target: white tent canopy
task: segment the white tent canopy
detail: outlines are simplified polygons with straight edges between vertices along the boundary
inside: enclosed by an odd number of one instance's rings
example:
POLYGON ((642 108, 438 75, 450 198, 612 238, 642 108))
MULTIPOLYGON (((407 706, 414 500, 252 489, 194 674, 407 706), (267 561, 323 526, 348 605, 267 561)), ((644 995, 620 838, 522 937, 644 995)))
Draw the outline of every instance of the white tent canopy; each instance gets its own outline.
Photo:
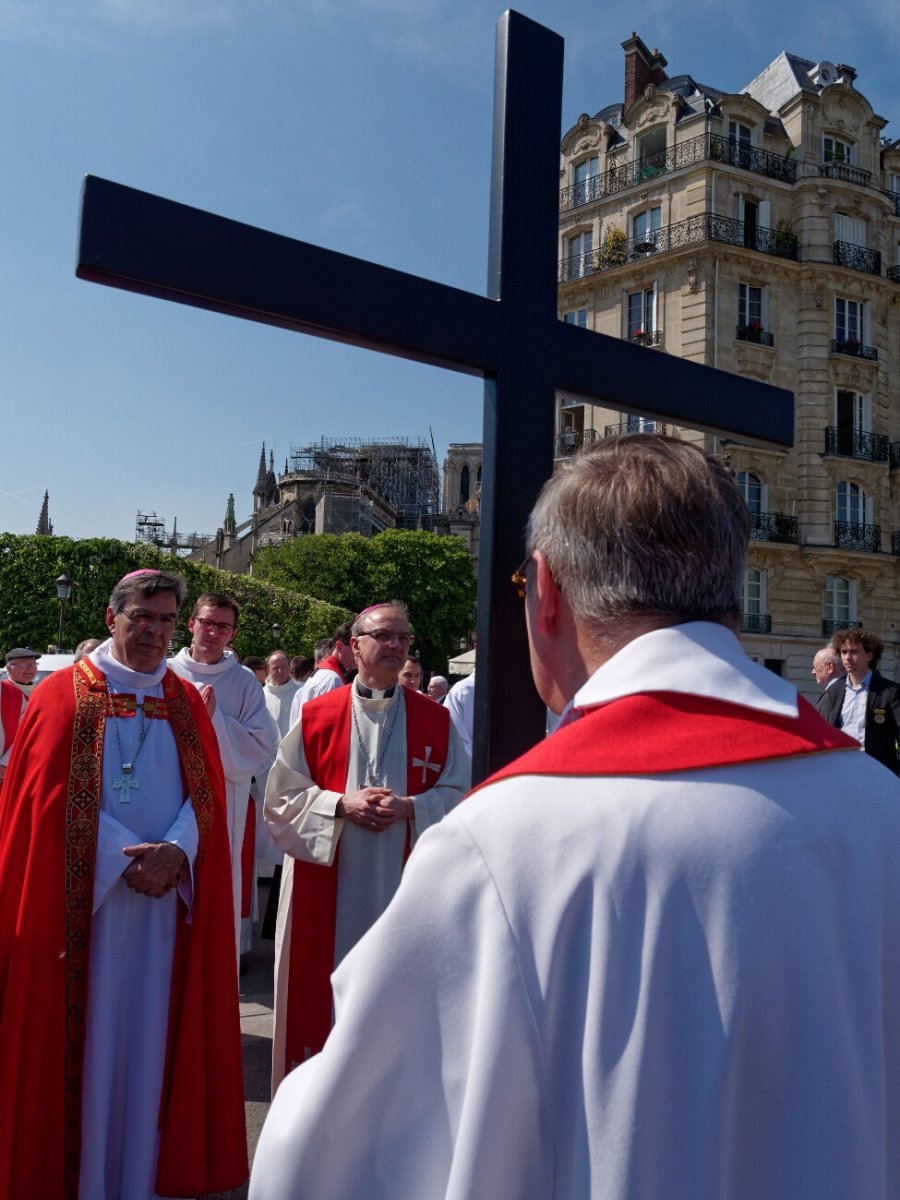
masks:
POLYGON ((470 675, 475 669, 475 665, 476 651, 473 649, 449 660, 448 667, 450 674, 457 675, 470 675))

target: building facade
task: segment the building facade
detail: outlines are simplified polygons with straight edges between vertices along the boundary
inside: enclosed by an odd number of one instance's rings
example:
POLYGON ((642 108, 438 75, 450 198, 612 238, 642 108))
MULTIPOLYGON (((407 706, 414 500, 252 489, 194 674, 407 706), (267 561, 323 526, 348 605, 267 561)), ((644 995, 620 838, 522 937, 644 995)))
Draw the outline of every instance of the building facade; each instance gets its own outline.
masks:
MULTIPOLYGON (((900 519, 900 144, 882 136, 886 124, 856 87, 856 72, 846 65, 804 60, 784 52, 740 92, 726 92, 698 83, 688 74, 667 78, 664 57, 633 35, 625 44, 625 99, 579 121, 561 140, 559 298, 561 319, 635 344, 635 353, 669 353, 778 385, 795 393, 795 444, 790 451, 770 450, 673 426, 664 431, 692 439, 723 458, 735 472, 751 513, 754 536, 743 590, 743 642, 748 653, 811 693, 810 658, 835 628, 865 624, 886 641, 885 671, 891 673, 900 627, 896 598, 900 519)), ((631 415, 559 398, 556 457, 563 458, 582 445, 620 430, 665 429, 652 419, 653 396, 637 396, 631 415)))

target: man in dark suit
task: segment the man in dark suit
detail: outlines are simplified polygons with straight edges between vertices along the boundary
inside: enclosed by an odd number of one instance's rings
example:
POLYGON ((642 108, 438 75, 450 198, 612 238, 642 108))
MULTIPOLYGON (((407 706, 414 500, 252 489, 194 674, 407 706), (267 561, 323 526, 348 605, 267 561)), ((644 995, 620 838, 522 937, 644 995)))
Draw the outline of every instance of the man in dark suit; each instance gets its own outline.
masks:
POLYGON ((830 697, 829 692, 832 687, 841 684, 844 678, 840 656, 830 644, 820 649, 815 655, 812 664, 811 672, 822 691, 815 700, 814 707, 820 712, 826 712, 830 697))
POLYGON ((832 647, 840 654, 842 664, 847 674, 843 686, 839 682, 826 691, 826 699, 820 709, 821 714, 834 726, 842 729, 861 743, 866 752, 896 774, 900 768, 896 741, 900 735, 900 685, 880 674, 877 668, 883 649, 882 638, 863 629, 846 629, 837 632, 832 639, 832 647))

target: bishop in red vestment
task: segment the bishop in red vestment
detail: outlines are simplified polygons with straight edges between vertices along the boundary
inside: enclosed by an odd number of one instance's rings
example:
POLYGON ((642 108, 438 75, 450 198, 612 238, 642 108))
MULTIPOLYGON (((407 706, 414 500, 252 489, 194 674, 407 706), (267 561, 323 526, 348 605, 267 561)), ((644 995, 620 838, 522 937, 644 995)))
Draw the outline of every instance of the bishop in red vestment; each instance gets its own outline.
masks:
POLYGON ((22 719, 0 803, 0 1032, 4 1066, 0 1078, 0 1194, 28 1200, 58 1197, 104 1200, 192 1195, 237 1187, 247 1175, 239 1021, 233 951, 230 875, 222 772, 214 733, 199 695, 166 669, 164 655, 185 588, 181 577, 141 571, 116 585, 106 615, 112 638, 73 668, 46 680, 22 719))
POLYGON ((405 607, 392 604, 372 607, 357 618, 350 641, 359 671, 356 682, 304 703, 299 723, 284 738, 267 786, 265 818, 276 844, 286 855, 276 936, 276 988, 273 1082, 276 1088, 284 1073, 322 1048, 332 1023, 331 971, 387 907, 398 886, 405 862, 418 835, 437 822, 459 801, 469 785, 469 760, 445 709, 397 683, 411 639, 405 607))

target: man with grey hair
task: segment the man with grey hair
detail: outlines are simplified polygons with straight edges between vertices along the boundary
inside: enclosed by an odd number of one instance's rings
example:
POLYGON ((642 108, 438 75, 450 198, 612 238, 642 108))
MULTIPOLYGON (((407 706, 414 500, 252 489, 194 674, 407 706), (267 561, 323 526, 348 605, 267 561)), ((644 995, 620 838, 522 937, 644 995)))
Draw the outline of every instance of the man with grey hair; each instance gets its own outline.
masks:
POLYGON ((448 680, 444 676, 435 674, 429 680, 426 690, 431 699, 439 703, 444 704, 449 688, 448 680))
POLYGON ((541 697, 563 719, 557 731, 481 787, 422 840, 387 913, 335 974, 336 1024, 323 1053, 282 1084, 262 1134, 254 1164, 253 1200, 331 1193, 348 1200, 478 1195, 521 1200, 664 1197, 674 1200, 843 1200, 900 1193, 900 1027, 891 1017, 900 1003, 900 784, 816 714, 789 683, 749 661, 735 637, 749 528, 749 515, 731 473, 688 443, 645 434, 605 440, 568 460, 544 487, 532 516, 527 557, 513 577, 524 604, 534 678, 541 697))
POLYGON ((167 669, 165 654, 186 589, 182 576, 142 569, 125 576, 113 589, 105 617, 111 637, 74 666, 49 676, 30 702, 17 737, 0 804, 0 1036, 5 1052, 0 1078, 0 1193, 13 1196, 135 1197, 184 1196, 236 1188, 247 1175, 238 1002, 231 922, 231 883, 223 778, 215 736, 201 696, 167 669))
POLYGON ((817 710, 821 712, 830 698, 827 694, 831 686, 837 681, 844 678, 840 654, 829 644, 816 652, 813 659, 811 670, 817 684, 822 690, 814 702, 817 710))
POLYGON ((469 785, 469 763, 445 709, 397 682, 412 640, 406 606, 394 601, 369 607, 356 618, 348 638, 359 671, 354 683, 305 702, 299 721, 282 742, 267 785, 264 816, 275 843, 285 853, 276 938, 275 1024, 273 1044, 273 1085, 277 1087, 283 1075, 322 1047, 332 1021, 331 972, 384 911, 400 882, 405 863, 420 836, 458 802, 469 785))
POLYGON ((343 686, 345 673, 353 668, 354 660, 350 642, 352 622, 346 621, 336 628, 332 639, 321 639, 315 646, 315 657, 316 669, 294 696, 290 713, 290 726, 295 725, 306 701, 325 694, 343 686))

